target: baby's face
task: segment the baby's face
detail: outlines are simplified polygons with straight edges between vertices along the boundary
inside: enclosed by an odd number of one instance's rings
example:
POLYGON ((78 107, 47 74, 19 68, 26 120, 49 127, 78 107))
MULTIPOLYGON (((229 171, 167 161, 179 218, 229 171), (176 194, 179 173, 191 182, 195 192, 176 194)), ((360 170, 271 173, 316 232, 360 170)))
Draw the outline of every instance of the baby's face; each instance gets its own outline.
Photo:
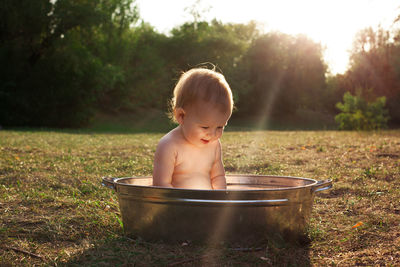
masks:
POLYGON ((203 147, 219 139, 222 135, 225 126, 231 115, 231 111, 223 112, 219 109, 213 105, 206 103, 199 103, 185 109, 185 114, 183 119, 181 125, 185 139, 192 144, 198 147, 203 147))

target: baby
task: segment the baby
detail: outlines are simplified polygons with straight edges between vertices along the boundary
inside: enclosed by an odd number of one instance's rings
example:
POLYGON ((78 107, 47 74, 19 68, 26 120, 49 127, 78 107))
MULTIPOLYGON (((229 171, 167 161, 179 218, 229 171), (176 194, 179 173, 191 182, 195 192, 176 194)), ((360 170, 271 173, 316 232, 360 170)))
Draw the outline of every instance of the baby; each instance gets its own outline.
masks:
POLYGON ((160 139, 155 153, 153 175, 153 186, 195 189, 226 189, 226 181, 222 158, 220 138, 227 123, 232 113, 233 105, 232 92, 223 75, 212 70, 196 68, 183 73, 174 89, 174 95, 171 102, 171 118, 180 125, 160 139))

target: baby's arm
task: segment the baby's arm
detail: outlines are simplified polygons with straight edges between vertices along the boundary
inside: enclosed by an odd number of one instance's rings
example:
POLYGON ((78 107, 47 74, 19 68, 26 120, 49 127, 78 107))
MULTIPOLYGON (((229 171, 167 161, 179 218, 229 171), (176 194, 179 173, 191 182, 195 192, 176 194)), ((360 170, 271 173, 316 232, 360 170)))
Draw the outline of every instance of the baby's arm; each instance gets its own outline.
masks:
POLYGON ((170 140, 166 139, 161 139, 158 145, 155 153, 153 171, 153 185, 156 186, 169 187, 173 187, 172 182, 172 177, 175 165, 176 151, 173 144, 171 144, 170 140))
POLYGON ((212 188, 215 189, 226 189, 226 184, 225 171, 223 166, 221 149, 221 145, 219 141, 218 142, 216 150, 216 154, 215 161, 212 167, 211 174, 211 178, 212 188))

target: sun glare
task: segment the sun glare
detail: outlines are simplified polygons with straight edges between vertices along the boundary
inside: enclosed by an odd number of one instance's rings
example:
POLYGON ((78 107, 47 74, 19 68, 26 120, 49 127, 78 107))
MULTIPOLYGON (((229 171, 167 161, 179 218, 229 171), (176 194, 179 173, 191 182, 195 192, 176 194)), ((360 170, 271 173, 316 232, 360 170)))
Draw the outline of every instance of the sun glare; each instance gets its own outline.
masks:
MULTIPOLYGON (((348 55, 346 50, 350 49, 353 36, 359 28, 357 23, 363 20, 364 12, 355 12, 355 6, 350 6, 356 2, 348 1, 345 6, 339 1, 334 3, 323 1, 297 1, 288 6, 279 8, 281 12, 271 14, 271 29, 278 30, 290 34, 304 34, 308 36, 325 47, 325 60, 329 63, 331 72, 344 72, 347 66, 348 55)), ((279 0, 274 3, 281 3, 279 0)))
MULTIPOLYGON (((324 56, 333 74, 342 73, 346 70, 350 51, 355 34, 360 30, 370 26, 375 27, 379 25, 388 30, 396 17, 400 12, 400 3, 395 0, 283 0, 276 1, 268 0, 217 0, 200 0, 200 10, 208 10, 202 14, 201 18, 210 21, 215 18, 221 22, 246 23, 252 20, 264 25, 264 32, 275 31, 291 34, 305 34, 326 48, 324 56)), ((141 16, 161 31, 166 32, 191 18, 184 9, 197 1, 177 0, 164 1, 152 0, 136 0, 140 8, 141 16)))
POLYGON ((239 5, 235 6, 238 10, 232 12, 247 18, 244 20, 254 19, 263 23, 265 32, 274 31, 278 31, 294 35, 299 34, 304 34, 321 44, 325 49, 324 57, 330 67, 331 73, 343 73, 347 68, 349 54, 355 34, 360 30, 369 26, 376 27, 379 23, 383 26, 390 26, 399 10, 398 5, 395 1, 377 1, 359 0, 345 1, 341 0, 331 1, 310 0, 296 1, 287 0, 273 1, 265 1, 247 0, 245 6, 239 5))

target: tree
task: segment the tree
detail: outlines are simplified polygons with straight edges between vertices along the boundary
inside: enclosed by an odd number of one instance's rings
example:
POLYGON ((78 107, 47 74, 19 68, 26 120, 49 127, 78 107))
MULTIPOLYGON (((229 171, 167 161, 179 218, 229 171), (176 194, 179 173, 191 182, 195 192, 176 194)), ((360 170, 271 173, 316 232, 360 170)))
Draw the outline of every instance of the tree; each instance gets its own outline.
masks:
POLYGON ((250 90, 243 92, 242 99, 246 99, 246 102, 242 102, 239 108, 249 114, 269 114, 273 116, 293 115, 299 107, 314 109, 316 101, 320 94, 325 88, 325 78, 326 66, 322 59, 321 47, 310 40, 303 36, 294 37, 286 34, 278 33, 268 33, 254 40, 251 45, 244 59, 249 68, 248 82, 251 86, 250 90))
POLYGON ((65 0, 51 1, 47 0, 29 1, 25 0, 19 1, 4 0, 0 8, 0 15, 2 19, 0 26, 0 58, 3 63, 0 70, 1 79, 0 86, 0 123, 7 125, 40 126, 76 126, 84 124, 90 119, 92 111, 99 96, 123 80, 121 69, 116 63, 115 56, 115 46, 111 45, 111 41, 115 39, 115 32, 122 34, 137 17, 136 9, 131 5, 133 1, 123 0, 69 1, 65 0), (108 51, 109 47, 113 47, 114 51, 108 51))
POLYGON ((375 31, 370 27, 359 32, 355 40, 351 56, 351 61, 350 69, 345 73, 346 87, 350 92, 355 93, 358 88, 371 88, 362 92, 362 97, 369 101, 373 101, 379 97, 385 96, 387 100, 387 104, 392 122, 396 124, 400 124, 400 108, 398 104, 400 100, 400 43, 394 35, 393 42, 391 33, 380 28, 375 31))
POLYGON ((170 38, 167 45, 166 55, 170 68, 173 72, 173 77, 177 77, 182 70, 211 63, 215 65, 225 76, 233 91, 234 97, 236 102, 240 100, 241 93, 239 91, 245 90, 248 86, 247 81, 247 70, 246 63, 243 62, 243 58, 253 40, 259 35, 258 26, 254 21, 247 24, 224 24, 214 19, 211 23, 205 22, 199 22, 197 30, 194 30, 192 23, 186 23, 172 30, 170 38))
POLYGON ((130 36, 130 41, 131 45, 129 55, 129 61, 126 67, 126 82, 125 87, 126 93, 126 97, 122 98, 122 104, 124 108, 128 108, 132 110, 145 107, 165 110, 169 98, 172 85, 172 73, 168 66, 168 62, 165 55, 168 39, 165 35, 157 33, 150 25, 143 23, 131 31, 130 36))
POLYGON ((211 6, 204 7, 202 8, 201 0, 195 0, 195 2, 191 5, 185 8, 184 10, 188 12, 193 18, 193 26, 194 30, 197 30, 198 22, 203 19, 204 14, 205 14, 210 11, 211 7, 211 6))

